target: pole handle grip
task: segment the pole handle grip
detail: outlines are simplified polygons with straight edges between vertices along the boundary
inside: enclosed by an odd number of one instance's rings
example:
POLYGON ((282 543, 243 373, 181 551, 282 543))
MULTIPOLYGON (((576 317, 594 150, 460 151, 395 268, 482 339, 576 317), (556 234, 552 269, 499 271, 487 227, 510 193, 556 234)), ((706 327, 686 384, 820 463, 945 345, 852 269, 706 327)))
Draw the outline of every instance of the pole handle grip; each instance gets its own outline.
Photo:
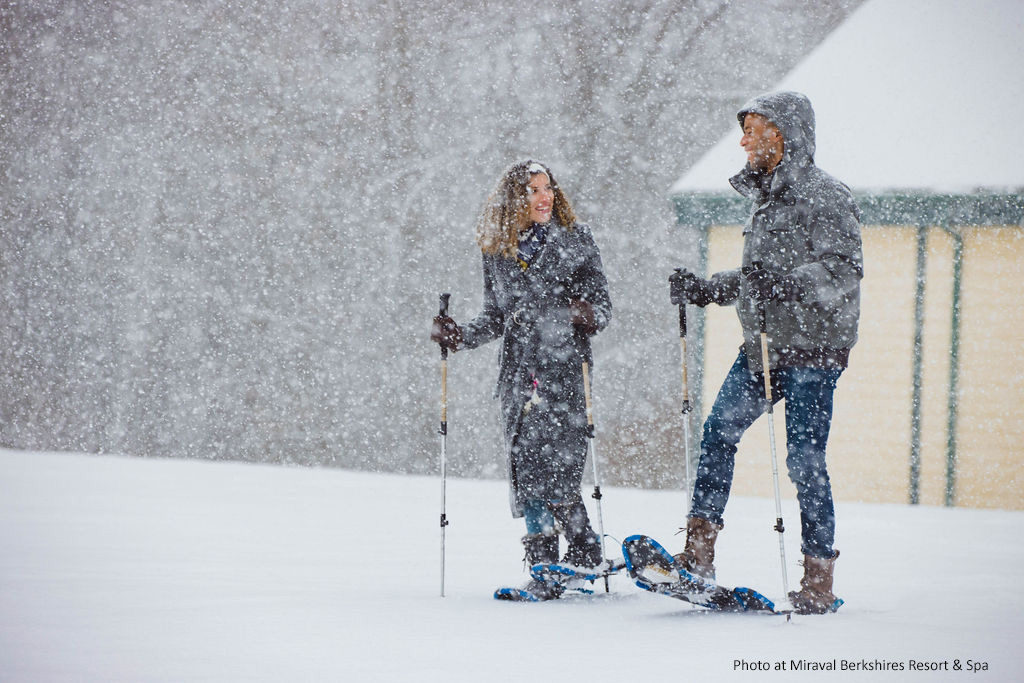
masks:
MULTIPOLYGON (((759 330, 763 336, 767 333, 766 308, 766 305, 764 301, 758 301, 757 304, 759 319, 759 330)), ((744 276, 752 272, 763 268, 763 262, 759 261, 752 261, 750 266, 745 266, 740 270, 744 276)))
MULTIPOLYGON (((679 312, 679 330, 681 338, 685 338, 687 331, 687 327, 685 305, 685 301, 678 304, 679 312)), ((683 269, 681 268, 675 268, 676 273, 681 273, 683 269)))
POLYGON ((589 363, 585 361, 582 364, 582 370, 584 389, 585 407, 587 422, 591 438, 593 435, 593 421, 590 384, 589 363))
MULTIPOLYGON (((440 293, 439 316, 444 317, 448 316, 448 307, 449 305, 450 293, 440 293)), ((447 359, 448 353, 448 349, 444 344, 440 344, 442 359, 447 359)))

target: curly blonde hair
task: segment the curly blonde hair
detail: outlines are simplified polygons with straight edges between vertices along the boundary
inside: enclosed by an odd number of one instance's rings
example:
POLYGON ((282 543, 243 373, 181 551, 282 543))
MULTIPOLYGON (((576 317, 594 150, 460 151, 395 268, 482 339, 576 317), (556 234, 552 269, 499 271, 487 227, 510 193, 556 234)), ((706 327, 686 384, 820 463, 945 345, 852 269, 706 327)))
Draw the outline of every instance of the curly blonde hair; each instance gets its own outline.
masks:
POLYGON ((486 201, 476 224, 477 242, 484 254, 499 254, 508 258, 514 258, 517 252, 520 234, 530 226, 528 195, 528 185, 533 176, 542 173, 548 175, 554 195, 552 213, 557 222, 569 229, 575 226, 576 218, 571 205, 559 186, 550 170, 545 164, 532 160, 525 160, 512 165, 503 174, 497 185, 486 201))

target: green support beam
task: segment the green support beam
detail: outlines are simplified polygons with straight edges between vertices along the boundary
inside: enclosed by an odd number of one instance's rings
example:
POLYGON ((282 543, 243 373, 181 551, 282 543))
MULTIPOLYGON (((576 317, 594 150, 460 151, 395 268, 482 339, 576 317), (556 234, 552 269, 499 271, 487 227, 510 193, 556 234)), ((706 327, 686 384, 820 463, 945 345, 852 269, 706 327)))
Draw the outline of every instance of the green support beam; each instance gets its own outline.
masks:
POLYGON ((958 231, 947 227, 946 230, 953 236, 953 270, 949 386, 948 391, 946 469, 945 506, 955 506, 957 455, 957 445, 956 436, 959 401, 960 329, 961 322, 962 282, 964 248, 963 235, 958 231))
POLYGON ((909 480, 909 503, 915 505, 920 502, 921 440, 921 410, 922 394, 924 310, 926 287, 927 241, 927 226, 917 226, 917 247, 914 310, 914 332, 912 352, 912 387, 909 480))

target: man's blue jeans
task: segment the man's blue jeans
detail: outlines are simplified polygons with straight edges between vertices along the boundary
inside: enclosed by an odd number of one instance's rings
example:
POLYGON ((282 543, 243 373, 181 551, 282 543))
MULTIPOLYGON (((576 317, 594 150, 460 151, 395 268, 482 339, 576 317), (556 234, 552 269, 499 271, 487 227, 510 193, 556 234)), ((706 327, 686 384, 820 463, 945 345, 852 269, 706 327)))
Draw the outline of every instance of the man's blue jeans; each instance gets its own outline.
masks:
MULTIPOLYGON (((785 418, 788 455, 786 461, 790 478, 796 487, 801 516, 802 554, 823 558, 832 558, 835 526, 835 514, 825 455, 833 408, 833 393, 842 370, 805 367, 784 367, 771 371, 773 401, 785 398, 785 418)), ((723 512, 729 497, 734 473, 735 452, 742 435, 765 410, 763 375, 749 371, 746 353, 742 349, 726 378, 704 425, 700 457, 690 515, 703 518, 723 526, 723 512)))

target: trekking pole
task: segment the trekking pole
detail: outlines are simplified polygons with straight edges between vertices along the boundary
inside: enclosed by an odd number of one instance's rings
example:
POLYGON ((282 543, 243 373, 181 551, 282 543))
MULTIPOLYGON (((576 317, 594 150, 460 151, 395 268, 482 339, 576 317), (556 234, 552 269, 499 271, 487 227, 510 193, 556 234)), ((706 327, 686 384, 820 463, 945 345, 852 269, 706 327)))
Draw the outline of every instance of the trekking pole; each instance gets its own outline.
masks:
MULTIPOLYGON (((789 593, 788 589, 787 566, 784 541, 784 527, 782 514, 775 437, 773 399, 770 375, 770 362, 768 353, 767 336, 766 305, 764 301, 759 301, 758 305, 760 337, 765 396, 767 403, 771 463, 776 511, 776 524, 774 528, 778 533, 784 599, 788 599, 789 593)), ((761 262, 753 262, 751 267, 755 270, 762 268, 761 262)))
MULTIPOLYGON (((446 517, 446 447, 447 425, 447 364, 448 348, 442 342, 440 346, 441 352, 441 418, 439 432, 441 436, 441 458, 440 465, 442 489, 441 494, 441 504, 440 523, 441 533, 440 578, 440 596, 445 598, 445 529, 449 522, 446 517)), ((440 298, 439 316, 447 316, 450 293, 441 293, 440 298)))
MULTIPOLYGON (((687 513, 691 502, 693 491, 693 485, 691 455, 690 414, 692 408, 688 391, 687 352, 687 345, 686 340, 687 328, 685 302, 680 302, 678 306, 679 310, 679 334, 681 351, 682 389, 683 402, 681 412, 683 416, 684 430, 685 487, 687 499, 687 513)), ((682 268, 677 268, 676 272, 681 272, 682 268)))
MULTIPOLYGON (((602 495, 600 485, 596 453, 594 446, 595 432, 592 413, 592 407, 589 371, 589 364, 584 360, 582 366, 587 423, 588 427, 588 448, 592 466, 594 482, 594 491, 592 496, 596 501, 599 539, 600 539, 602 559, 606 559, 605 550, 605 537, 601 504, 602 495)), ((606 592, 609 592, 609 582, 607 572, 604 577, 606 592)))

